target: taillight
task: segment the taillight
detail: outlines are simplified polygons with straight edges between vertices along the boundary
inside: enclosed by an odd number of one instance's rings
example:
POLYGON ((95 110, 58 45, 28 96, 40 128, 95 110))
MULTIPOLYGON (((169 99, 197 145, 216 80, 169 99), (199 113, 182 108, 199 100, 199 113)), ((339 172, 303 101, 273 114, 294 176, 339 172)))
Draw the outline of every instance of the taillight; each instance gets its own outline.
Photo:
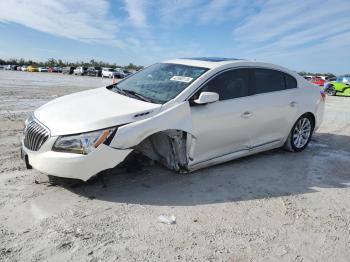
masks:
POLYGON ((324 102, 325 102, 326 96, 325 92, 324 91, 320 91, 321 96, 321 100, 324 102))

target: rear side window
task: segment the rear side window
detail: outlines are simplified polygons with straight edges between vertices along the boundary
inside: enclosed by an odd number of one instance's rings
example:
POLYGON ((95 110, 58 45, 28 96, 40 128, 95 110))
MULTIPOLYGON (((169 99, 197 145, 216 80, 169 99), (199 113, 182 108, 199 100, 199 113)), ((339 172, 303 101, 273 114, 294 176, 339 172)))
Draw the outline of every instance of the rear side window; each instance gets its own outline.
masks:
POLYGON ((243 97, 248 95, 249 85, 249 69, 236 69, 224 72, 217 76, 216 76, 207 83, 204 86, 199 92, 215 92, 219 94, 219 100, 226 100, 236 98, 243 97))
POLYGON ((285 79, 286 89, 290 89, 297 88, 297 82, 295 78, 287 74, 283 74, 285 75, 285 79))
POLYGON ((265 93, 283 90, 285 89, 285 82, 284 73, 283 73, 279 71, 269 69, 255 68, 257 69, 253 69, 253 84, 251 94, 256 94, 265 93))

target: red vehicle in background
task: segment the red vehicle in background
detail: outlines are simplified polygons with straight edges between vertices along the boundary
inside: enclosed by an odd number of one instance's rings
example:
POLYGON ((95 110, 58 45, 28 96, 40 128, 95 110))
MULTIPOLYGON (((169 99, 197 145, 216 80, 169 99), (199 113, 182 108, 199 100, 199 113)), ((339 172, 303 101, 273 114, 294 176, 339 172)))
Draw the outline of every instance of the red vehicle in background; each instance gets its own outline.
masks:
POLYGON ((314 84, 318 86, 319 86, 323 87, 325 83, 325 80, 320 77, 314 76, 312 77, 305 77, 305 79, 314 84))
POLYGON ((321 78, 317 77, 316 77, 312 79, 311 82, 316 85, 323 87, 325 83, 325 80, 321 78))

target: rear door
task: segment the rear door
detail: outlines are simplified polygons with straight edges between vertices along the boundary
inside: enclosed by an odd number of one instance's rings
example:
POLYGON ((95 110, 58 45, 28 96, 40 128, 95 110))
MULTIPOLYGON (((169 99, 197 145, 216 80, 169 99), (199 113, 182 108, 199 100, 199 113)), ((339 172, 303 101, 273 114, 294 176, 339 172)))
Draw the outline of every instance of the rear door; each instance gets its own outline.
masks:
POLYGON ((252 101, 250 108, 252 115, 253 127, 251 131, 251 148, 257 148, 280 143, 288 134, 295 120, 298 110, 298 96, 297 81, 290 75, 280 71, 263 68, 253 68, 251 71, 252 85, 250 91, 252 101))

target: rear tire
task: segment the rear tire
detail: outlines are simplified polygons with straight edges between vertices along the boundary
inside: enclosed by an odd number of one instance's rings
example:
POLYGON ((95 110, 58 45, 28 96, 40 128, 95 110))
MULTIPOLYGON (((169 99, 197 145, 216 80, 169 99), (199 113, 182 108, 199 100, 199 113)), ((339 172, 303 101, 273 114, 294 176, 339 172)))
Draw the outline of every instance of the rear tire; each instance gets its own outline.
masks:
POLYGON ((285 143, 284 147, 287 151, 294 152, 300 152, 304 150, 307 146, 311 139, 313 133, 314 127, 314 121, 310 114, 304 114, 299 118, 293 126, 287 139, 285 143))

